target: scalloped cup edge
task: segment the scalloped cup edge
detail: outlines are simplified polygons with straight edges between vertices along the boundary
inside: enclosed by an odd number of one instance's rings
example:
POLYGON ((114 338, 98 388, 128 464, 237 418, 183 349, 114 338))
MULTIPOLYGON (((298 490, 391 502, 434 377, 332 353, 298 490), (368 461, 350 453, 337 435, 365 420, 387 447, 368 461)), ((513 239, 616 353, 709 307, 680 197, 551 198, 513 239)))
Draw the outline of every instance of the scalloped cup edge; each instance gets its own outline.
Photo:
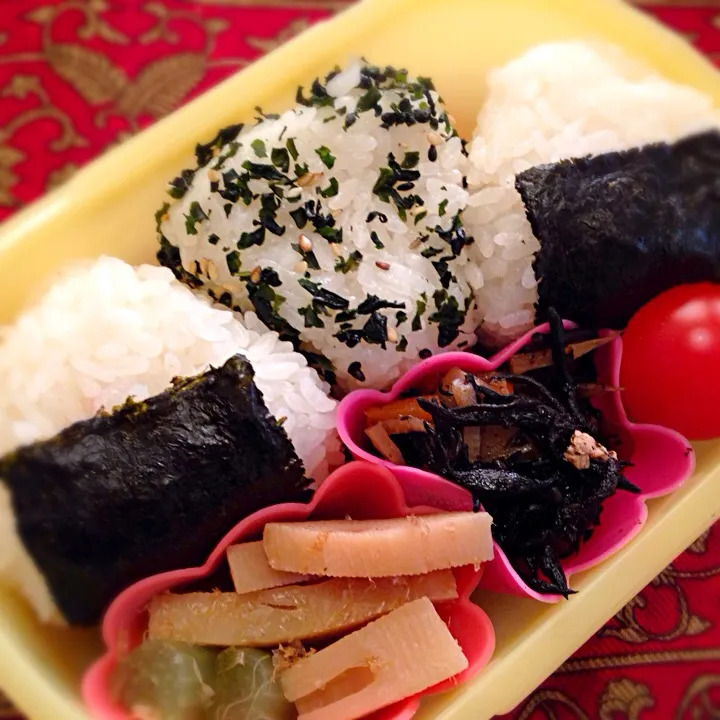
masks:
MULTIPOLYGON (((462 352, 451 352, 431 357, 421 362, 402 376, 387 391, 357 390, 350 393, 339 403, 337 423, 340 437, 354 457, 389 469, 399 476, 404 487, 408 485, 424 486, 429 495, 440 496, 453 488, 451 505, 457 506, 457 486, 435 474, 414 468, 397 466, 368 452, 356 442, 354 430, 365 409, 372 405, 385 404, 396 400, 405 392, 417 386, 427 375, 437 375, 459 364, 474 372, 486 372, 497 368, 522 349, 538 334, 547 334, 550 325, 544 323, 532 329, 489 358, 462 352)), ((613 415, 612 421, 632 438, 638 433, 655 433, 667 453, 675 444, 686 460, 680 462, 676 475, 659 488, 628 497, 626 501, 628 514, 625 525, 632 527, 616 541, 595 555, 574 563, 572 558, 562 564, 568 583, 573 575, 594 567, 619 551, 640 532, 647 518, 647 500, 667 495, 679 488, 692 474, 695 464, 694 454, 689 442, 676 431, 660 426, 633 423, 628 420, 620 395, 616 392, 610 404, 613 415)), ((524 596, 546 603, 555 603, 564 598, 559 595, 542 594, 530 588, 519 576, 500 547, 495 542, 495 558, 487 566, 481 582, 482 587, 499 592, 524 596)), ((604 374, 617 387, 622 356, 622 342, 619 336, 607 346, 604 374)), ((578 327, 569 321, 563 321, 566 330, 578 327)), ((470 504, 470 494, 463 490, 470 504)), ((605 334, 613 331, 601 331, 605 334)))
MULTIPOLYGON (((443 512, 444 508, 425 505, 413 505, 407 501, 398 478, 384 467, 359 461, 354 461, 337 469, 323 484, 308 504, 284 503, 262 509, 241 521, 223 537, 202 566, 165 572, 138 581, 119 594, 108 609, 103 620, 102 629, 105 652, 85 673, 81 683, 83 700, 93 716, 101 720, 130 720, 130 714, 112 696, 112 674, 119 658, 126 649, 125 642, 132 627, 138 623, 149 600, 157 594, 192 581, 208 577, 220 567, 228 547, 244 538, 258 533, 267 522, 282 520, 303 520, 328 503, 332 506, 343 493, 343 485, 347 486, 345 494, 349 494, 354 483, 356 493, 360 487, 351 477, 358 473, 372 473, 376 487, 382 490, 382 501, 376 504, 379 516, 399 516, 443 512)), ((494 629, 488 615, 469 598, 476 587, 485 566, 478 569, 467 567, 453 569, 458 583, 458 599, 438 604, 438 610, 452 631, 452 619, 457 616, 464 628, 468 622, 474 623, 472 633, 466 632, 461 638, 469 663, 468 668, 460 674, 380 711, 383 720, 407 720, 415 714, 422 697, 451 689, 475 675, 489 662, 495 647, 494 629)))

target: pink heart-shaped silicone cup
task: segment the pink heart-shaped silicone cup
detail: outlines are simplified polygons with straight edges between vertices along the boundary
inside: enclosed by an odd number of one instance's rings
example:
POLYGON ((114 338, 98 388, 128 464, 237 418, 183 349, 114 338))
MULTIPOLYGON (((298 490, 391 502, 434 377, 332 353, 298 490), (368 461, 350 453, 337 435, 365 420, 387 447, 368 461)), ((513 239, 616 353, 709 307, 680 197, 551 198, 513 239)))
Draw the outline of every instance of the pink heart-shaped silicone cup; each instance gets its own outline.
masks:
MULTIPOLYGON (((231 545, 260 536, 267 522, 350 517, 357 519, 377 519, 442 512, 444 508, 425 503, 417 506, 408 503, 398 480, 391 471, 376 464, 351 462, 332 473, 307 504, 281 504, 266 508, 248 517, 233 528, 217 546, 203 566, 166 572, 135 583, 118 596, 109 608, 103 620, 102 632, 107 651, 85 674, 82 685, 83 698, 92 715, 99 720, 131 720, 130 714, 113 696, 111 688, 112 675, 119 658, 141 642, 147 625, 146 607, 151 598, 160 593, 210 578, 223 566, 226 550, 231 545)), ((454 570, 459 598, 453 601, 438 603, 437 609, 468 659, 469 667, 458 675, 421 693, 374 713, 371 720, 409 720, 418 709, 422 696, 447 690, 477 674, 489 661, 495 646, 494 630, 488 616, 468 599, 482 576, 482 568, 464 567, 454 570)))
MULTIPOLYGON (((619 393, 606 393, 596 404, 604 415, 607 431, 621 440, 617 449, 620 457, 633 463, 626 471, 626 477, 641 489, 641 494, 618 492, 604 503, 601 523, 590 538, 577 553, 562 562, 569 583, 571 575, 594 566, 616 552, 639 532, 647 517, 646 500, 673 492, 693 473, 695 456, 689 442, 675 431, 662 427, 628 422, 619 393)), ((400 481, 410 504, 428 504, 448 510, 468 510, 472 504, 470 493, 435 474, 413 468, 396 466, 374 455, 365 434, 365 409, 394 401, 411 388, 426 387, 429 382, 437 380, 454 367, 476 373, 495 370, 529 343, 536 334, 549 332, 548 324, 535 328, 488 359, 465 352, 451 352, 432 357, 415 366, 397 381, 389 391, 361 390, 352 392, 339 403, 338 428, 341 439, 355 458, 391 468, 400 481)), ((561 596, 538 593, 527 586, 511 565, 505 554, 496 544, 494 560, 487 564, 480 585, 493 591, 530 597, 546 603, 557 602, 561 596)), ((619 387, 622 340, 618 338, 597 350, 595 360, 600 382, 619 387)), ((565 328, 573 328, 575 324, 565 321, 565 328)))

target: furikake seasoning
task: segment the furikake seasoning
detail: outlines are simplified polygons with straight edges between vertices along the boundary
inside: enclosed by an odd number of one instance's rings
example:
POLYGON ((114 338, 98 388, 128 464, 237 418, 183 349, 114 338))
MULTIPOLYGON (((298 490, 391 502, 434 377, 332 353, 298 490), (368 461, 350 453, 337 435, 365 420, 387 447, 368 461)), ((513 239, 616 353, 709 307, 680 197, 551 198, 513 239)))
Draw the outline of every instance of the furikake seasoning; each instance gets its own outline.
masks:
POLYGON ((454 270, 456 260, 471 241, 462 224, 458 207, 446 186, 430 193, 424 175, 450 142, 460 141, 431 79, 411 77, 405 69, 375 66, 364 62, 352 71, 355 84, 338 92, 333 82, 340 73, 339 69, 297 91, 296 108, 281 115, 264 113, 256 107, 255 124, 226 126, 210 142, 196 145, 196 167, 181 171, 168 185, 169 202, 157 213, 160 261, 182 281, 209 294, 216 301, 232 309, 254 309, 263 323, 308 355, 327 378, 338 370, 362 382, 366 372, 354 362, 339 368, 317 361, 318 339, 352 348, 362 343, 402 353, 453 346, 466 322, 472 292, 454 270), (403 254, 416 252, 430 281, 414 298, 405 291, 403 254), (372 173, 363 178, 348 161, 347 152, 370 152, 372 173), (367 136, 389 135, 388 149, 374 152, 367 136), (370 292, 364 289, 367 276, 383 276, 370 292), (400 289, 380 298, 376 286, 400 289), (429 337, 414 343, 412 333, 429 332, 429 337), (397 231, 401 222, 410 232, 397 231), (371 150, 346 150, 355 146, 371 150))

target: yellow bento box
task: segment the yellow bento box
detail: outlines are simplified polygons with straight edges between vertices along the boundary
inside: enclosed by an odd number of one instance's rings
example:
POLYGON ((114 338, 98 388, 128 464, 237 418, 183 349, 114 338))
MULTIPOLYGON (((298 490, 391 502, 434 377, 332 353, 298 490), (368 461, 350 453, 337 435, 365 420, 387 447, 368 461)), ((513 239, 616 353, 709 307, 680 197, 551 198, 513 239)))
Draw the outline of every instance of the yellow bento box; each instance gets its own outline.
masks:
MULTIPOLYGON (((405 66, 417 74, 432 76, 465 137, 470 135, 482 97, 485 72, 540 42, 573 38, 608 40, 619 44, 672 80, 693 85, 720 101, 720 74, 685 42, 619 0, 366 0, 331 21, 318 25, 86 168, 60 189, 17 215, 0 230, 0 323, 7 322, 49 282, 55 270, 71 259, 112 254, 134 263, 152 260, 155 251, 154 210, 161 204, 166 181, 187 164, 196 141, 213 136, 217 128, 252 116, 254 106, 277 111, 291 104, 296 86, 353 57, 364 56, 374 62, 405 66)), ((695 476, 675 495, 649 502, 649 519, 641 534, 613 558, 573 579, 579 594, 555 606, 514 597, 483 595, 477 598, 492 618, 498 637, 494 659, 474 682, 426 702, 419 716, 424 719, 482 720, 513 708, 720 515, 720 441, 695 445, 698 460, 695 476)), ((97 631, 43 628, 20 600, 0 588, 0 685, 17 705, 33 719, 82 720, 88 717, 79 697, 79 677, 101 648, 97 631)))

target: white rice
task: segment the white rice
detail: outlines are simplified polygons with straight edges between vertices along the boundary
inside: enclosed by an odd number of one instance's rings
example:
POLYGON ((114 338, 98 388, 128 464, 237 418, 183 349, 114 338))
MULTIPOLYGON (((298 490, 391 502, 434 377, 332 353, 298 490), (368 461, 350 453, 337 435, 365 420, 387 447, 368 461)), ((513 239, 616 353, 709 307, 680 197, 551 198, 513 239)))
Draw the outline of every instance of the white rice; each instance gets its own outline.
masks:
POLYGON ((233 306, 250 307, 247 288, 254 268, 275 270, 281 284, 271 290, 283 299, 278 307, 279 318, 300 334, 299 338, 334 363, 341 385, 384 387, 415 363, 419 356, 472 343, 476 320, 471 308, 456 338, 444 346, 439 340, 434 295, 443 290, 434 262, 450 254, 450 269, 454 275, 446 291, 463 315, 473 296, 464 277, 463 260, 453 259, 448 243, 437 235, 436 228, 449 231, 467 200, 460 168, 463 150, 435 91, 428 91, 436 110, 431 114, 436 130, 428 122, 382 128, 382 115, 404 99, 418 113, 429 106, 426 96, 415 97, 404 82, 393 88, 381 87, 378 111, 357 112, 357 120, 347 129, 344 122, 367 91, 361 86, 361 65, 355 65, 327 82, 330 104, 322 107, 299 106, 276 119, 266 119, 217 149, 216 157, 198 170, 187 194, 171 206, 160 226, 166 248, 178 248, 183 271, 202 280, 205 290, 233 306), (254 197, 248 206, 240 199, 225 210, 226 200, 220 195, 228 186, 223 174, 231 170, 247 178, 246 160, 272 169, 272 151, 286 153, 291 141, 298 152, 286 171, 289 180, 278 185, 284 197, 275 219, 284 231, 279 235, 266 232, 262 244, 238 249, 240 235, 256 230, 260 207, 259 194, 272 192, 273 183, 267 180, 249 180, 254 197), (336 337, 343 329, 360 330, 369 317, 362 314, 347 321, 335 320, 336 311, 317 314, 324 327, 308 326, 308 316, 300 313, 312 305, 312 294, 298 283, 303 277, 344 299, 352 311, 370 295, 402 304, 408 319, 399 323, 396 308, 380 310, 392 337, 384 351, 379 344, 363 340, 351 347, 336 337), (419 195, 424 204, 411 207, 404 219, 394 202, 385 202, 373 190, 392 154, 399 164, 416 152, 419 177, 412 188, 400 188, 401 196, 419 195), (342 243, 331 243, 309 222, 300 228, 290 212, 310 201, 320 202, 323 215, 331 217, 342 232, 342 243), (320 269, 307 268, 297 247, 303 236, 315 255, 320 269), (362 256, 356 267, 344 274, 335 265, 358 250, 362 256), (194 204, 210 218, 187 224, 194 204), (317 151, 325 146, 335 159, 331 169, 324 163, 317 151), (419 329, 410 329, 420 300, 428 309, 418 317, 419 329), (348 374, 349 364, 358 362, 365 382, 348 374), (388 220, 367 219, 372 210, 383 214, 388 220), (332 183, 337 183, 337 193, 327 198, 320 194, 332 190, 332 183), (370 237, 373 231, 382 248, 370 237), (421 255, 435 250, 433 258, 421 255), (219 183, 214 192, 210 183, 219 183))
POLYGON ((322 481, 328 472, 328 463, 341 461, 335 426, 336 401, 328 396, 328 389, 298 352, 259 322, 252 312, 243 318, 225 309, 211 306, 209 301, 176 281, 168 269, 147 265, 135 268, 118 259, 105 257, 86 267, 72 269, 48 291, 41 301, 0 333, 0 456, 19 445, 51 437, 74 422, 91 417, 100 409, 122 404, 129 395, 141 400, 167 389, 173 377, 197 375, 212 366, 220 366, 231 356, 240 352, 253 364, 256 382, 272 415, 286 418, 283 425, 310 477, 322 481))
POLYGON ((689 87, 674 84, 637 65, 614 48, 590 46, 579 41, 538 46, 489 75, 487 99, 480 114, 469 152, 468 182, 471 195, 462 220, 476 242, 467 249, 477 268, 469 275, 483 320, 481 334, 484 340, 498 345, 523 333, 533 324, 538 281, 531 266, 539 245, 526 218, 523 204, 514 186, 515 175, 534 165, 625 148, 663 140, 669 141, 720 124, 720 118, 711 98, 689 87))
POLYGON ((45 580, 24 546, 17 532, 10 493, 4 484, 0 483, 0 549, 0 579, 3 584, 11 588, 26 599, 33 608, 42 622, 51 622, 55 624, 64 624, 63 619, 54 602, 45 580))

